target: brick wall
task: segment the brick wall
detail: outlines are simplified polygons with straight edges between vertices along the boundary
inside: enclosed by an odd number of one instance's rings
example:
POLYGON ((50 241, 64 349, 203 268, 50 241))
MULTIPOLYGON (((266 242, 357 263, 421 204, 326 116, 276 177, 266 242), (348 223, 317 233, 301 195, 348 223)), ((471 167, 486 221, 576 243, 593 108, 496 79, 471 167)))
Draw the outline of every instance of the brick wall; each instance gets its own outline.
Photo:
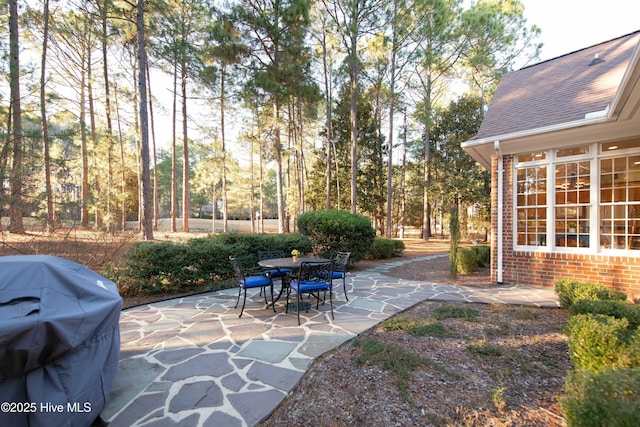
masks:
MULTIPOLYGON (((539 286, 553 286, 557 278, 568 278, 600 283, 625 292, 633 300, 640 301, 640 258, 615 256, 521 251, 514 251, 513 231, 513 156, 503 156, 504 171, 503 182, 503 269, 502 284, 525 284, 539 286)), ((491 217, 492 229, 491 233, 492 249, 491 276, 493 282, 498 281, 497 263, 498 187, 498 158, 493 156, 492 163, 491 217)))

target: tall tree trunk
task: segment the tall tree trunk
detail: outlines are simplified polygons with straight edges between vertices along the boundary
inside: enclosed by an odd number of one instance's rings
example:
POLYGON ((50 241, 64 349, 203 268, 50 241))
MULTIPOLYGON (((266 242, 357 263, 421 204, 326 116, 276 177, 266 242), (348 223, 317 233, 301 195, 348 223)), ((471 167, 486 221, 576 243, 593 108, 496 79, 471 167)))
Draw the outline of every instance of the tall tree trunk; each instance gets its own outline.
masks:
POLYGON ((349 61, 350 89, 350 129, 351 151, 351 213, 357 213, 357 186, 358 164, 358 157, 357 140, 358 136, 357 121, 357 103, 358 87, 357 64, 357 32, 354 29, 351 38, 351 49, 349 61))
POLYGON ((102 218, 101 189, 100 172, 98 166, 101 162, 98 158, 99 154, 97 133, 95 115, 93 91, 93 84, 92 61, 91 48, 89 45, 87 52, 87 88, 89 108, 91 139, 93 145, 94 173, 94 186, 95 198, 94 202, 95 208, 95 220, 94 227, 99 230, 102 226, 102 218))
POLYGON ((405 187, 406 179, 406 164, 407 130, 407 113, 405 107, 404 114, 404 122, 403 145, 403 153, 401 171, 400 195, 401 199, 400 204, 400 231, 399 238, 403 240, 405 236, 406 206, 405 207, 406 199, 405 187))
POLYGON ((158 230, 159 215, 158 186, 157 154, 156 147, 155 125, 154 122, 153 105, 151 92, 150 71, 149 65, 147 60, 146 68, 148 92, 149 97, 148 101, 149 105, 151 136, 154 169, 153 176, 153 227, 154 231, 158 230))
POLYGON ((137 26, 138 48, 139 74, 139 84, 138 88, 140 99, 141 150, 142 198, 143 207, 142 210, 142 224, 143 238, 146 240, 153 240, 153 228, 150 181, 149 170, 149 146, 148 123, 146 84, 146 57, 144 27, 144 0, 138 0, 137 7, 137 26))
POLYGON ((430 170, 429 172, 430 154, 430 133, 431 111, 431 75, 426 75, 426 85, 425 120, 425 125, 423 137, 424 141, 424 161, 423 178, 424 182, 423 199, 423 225, 422 236, 425 241, 428 241, 431 235, 429 201, 428 192, 430 184, 429 180, 430 170))
POLYGON ((177 206, 178 201, 177 192, 177 71, 177 61, 174 62, 173 87, 173 101, 172 108, 173 112, 172 133, 172 169, 171 174, 172 176, 171 183, 171 232, 177 232, 177 215, 178 211, 177 206))
POLYGON ((387 180, 387 192, 386 221, 385 237, 391 238, 392 224, 393 183, 393 144, 395 96, 395 83, 396 49, 393 45, 392 52, 390 86, 389 122, 388 151, 387 180))
POLYGON ((424 182, 423 201, 423 225, 422 236, 425 241, 428 241, 431 235, 430 230, 430 216, 428 191, 430 183, 429 181, 430 145, 430 132, 429 128, 424 128, 424 161, 423 178, 424 182))
POLYGON ((121 196, 121 230, 124 231, 126 230, 126 176, 125 159, 124 140, 122 132, 120 115, 119 112, 119 106, 117 94, 117 88, 114 90, 115 94, 116 112, 117 116, 118 134, 119 143, 120 147, 121 181, 121 186, 120 190, 121 196))
POLYGON ((274 106, 273 104, 274 112, 274 153, 276 160, 277 169, 276 174, 277 200, 278 218, 278 227, 279 233, 284 233, 286 229, 286 216, 284 203, 283 180, 282 153, 280 121, 280 103, 277 95, 274 95, 274 106))
POLYGON ((42 125, 43 152, 45 172, 45 184, 46 204, 47 208, 46 213, 46 224, 48 233, 54 231, 55 214, 53 200, 53 195, 51 179, 51 166, 48 122, 46 110, 46 63, 49 33, 49 0, 44 0, 43 11, 43 37, 40 86, 40 106, 42 125))
POLYGON ((18 13, 17 0, 10 0, 10 65, 10 79, 11 101, 12 127, 13 149, 13 162, 11 174, 11 187, 10 232, 20 234, 24 233, 22 201, 22 132, 19 66, 19 42, 18 13))
POLYGON ((187 72, 186 70, 187 64, 183 61, 181 69, 182 114, 183 140, 183 203, 183 232, 189 232, 190 200, 189 175, 189 152, 187 118, 187 72))
POLYGON ((113 190, 114 181, 113 176, 113 148, 114 140, 111 114, 111 96, 109 75, 108 62, 108 13, 110 4, 110 0, 104 0, 102 6, 99 1, 97 3, 100 13, 102 31, 101 36, 103 76, 105 91, 105 110, 107 126, 107 158, 108 165, 107 184, 107 192, 106 211, 112 226, 115 221, 112 217, 112 205, 111 201, 113 190))
POLYGON ((226 152, 225 129, 225 76, 226 68, 223 64, 221 71, 221 84, 220 88, 221 94, 220 106, 221 120, 221 143, 222 165, 222 190, 223 212, 223 232, 228 233, 228 210, 227 189, 226 166, 226 152))
POLYGON ((331 209, 331 187, 332 171, 331 167, 332 159, 332 112, 332 85, 330 73, 328 65, 327 54, 327 39, 326 41, 327 32, 326 25, 323 21, 322 48, 323 68, 324 72, 325 100, 326 107, 325 112, 326 151, 326 188, 325 209, 331 209))
MULTIPOLYGON (((89 198, 89 175, 88 152, 86 125, 86 110, 85 91, 86 83, 85 70, 83 69, 80 84, 80 124, 81 140, 82 162, 82 178, 81 201, 81 225, 84 229, 89 227, 89 212, 88 208, 89 198)), ((84 54, 81 62, 83 68, 85 65, 84 54)))
POLYGON ((304 128, 302 109, 303 111, 302 99, 299 95, 297 101, 298 106, 297 113, 299 133, 300 166, 299 169, 299 214, 304 213, 306 208, 305 205, 305 190, 306 168, 304 152, 304 140, 303 133, 304 135, 303 126, 304 128))

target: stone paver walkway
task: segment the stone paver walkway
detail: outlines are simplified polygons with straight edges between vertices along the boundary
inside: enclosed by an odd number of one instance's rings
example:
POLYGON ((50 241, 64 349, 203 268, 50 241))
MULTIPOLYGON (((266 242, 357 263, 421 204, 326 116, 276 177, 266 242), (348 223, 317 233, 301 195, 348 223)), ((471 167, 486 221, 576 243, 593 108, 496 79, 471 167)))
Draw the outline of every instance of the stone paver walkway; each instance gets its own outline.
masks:
POLYGON ((524 286, 499 286, 486 289, 409 281, 385 276, 383 272, 409 261, 428 260, 441 255, 432 255, 388 263, 369 270, 349 273, 347 283, 349 302, 345 300, 341 288, 336 289, 334 302, 335 320, 331 321, 328 305, 301 313, 301 327, 297 323, 296 312, 285 314, 282 301, 277 304, 278 314, 264 308, 263 299, 256 294, 249 300, 242 318, 238 318, 239 310, 234 309, 238 289, 225 290, 165 301, 124 310, 120 318, 121 351, 118 369, 110 398, 101 416, 111 427, 130 426, 253 426, 269 415, 296 386, 314 359, 395 314, 425 300, 438 300, 498 303, 558 307, 558 301, 553 289, 524 286))

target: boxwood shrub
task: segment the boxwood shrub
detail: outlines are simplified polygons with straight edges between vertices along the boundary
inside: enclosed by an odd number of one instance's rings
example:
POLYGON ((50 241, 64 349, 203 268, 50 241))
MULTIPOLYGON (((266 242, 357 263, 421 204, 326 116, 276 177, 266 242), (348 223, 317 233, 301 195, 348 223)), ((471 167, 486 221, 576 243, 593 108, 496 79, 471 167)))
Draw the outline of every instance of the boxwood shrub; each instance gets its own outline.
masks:
POLYGON ((585 299, 598 300, 615 300, 624 301, 628 298, 625 293, 606 287, 605 285, 569 279, 560 279, 555 282, 554 289, 559 298, 560 305, 564 308, 569 308, 574 303, 579 300, 585 299))
POLYGON ((302 214, 297 219, 298 231, 312 242, 314 254, 321 256, 329 256, 333 250, 351 252, 350 261, 356 262, 365 258, 375 238, 376 233, 369 219, 363 216, 339 210, 319 210, 302 214))
POLYGON ((491 249, 490 245, 474 245, 469 248, 476 254, 477 258, 478 266, 482 267, 486 267, 490 266, 491 256, 491 249))
POLYGON ((464 273, 471 273, 477 271, 478 267, 478 258, 475 251, 471 249, 467 248, 458 248, 456 260, 457 272, 464 273))
POLYGON ((640 306, 628 303, 626 301, 614 300, 597 300, 583 299, 575 302, 570 308, 570 310, 573 315, 582 314, 601 314, 611 316, 620 319, 626 319, 628 322, 628 328, 635 331, 640 325, 640 306))
POLYGON ((373 243, 368 252, 367 257, 369 259, 386 259, 401 255, 405 247, 403 242, 400 240, 391 239, 387 238, 376 237, 373 242, 373 243))
POLYGON ((563 412, 569 426, 594 427, 606 426, 611 427, 628 427, 638 425, 640 413, 640 368, 627 368, 626 369, 606 370, 601 372, 577 371, 569 374, 565 383, 565 396, 560 399, 563 412))
POLYGON ((630 367, 634 359, 630 353, 634 346, 632 344, 637 338, 638 330, 630 331, 628 327, 629 323, 626 319, 617 319, 611 316, 600 314, 580 314, 569 317, 565 330, 568 336, 569 355, 575 367, 579 370, 587 370, 596 372, 604 370, 630 367))

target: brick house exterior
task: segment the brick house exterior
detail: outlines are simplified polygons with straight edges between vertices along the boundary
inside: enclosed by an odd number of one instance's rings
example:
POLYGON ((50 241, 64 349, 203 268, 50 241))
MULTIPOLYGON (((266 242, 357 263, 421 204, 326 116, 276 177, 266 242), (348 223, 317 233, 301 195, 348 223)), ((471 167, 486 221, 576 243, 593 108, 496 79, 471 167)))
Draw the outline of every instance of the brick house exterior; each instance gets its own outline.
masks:
POLYGON ((491 204, 492 280, 499 283, 552 286, 558 278, 571 278, 601 283, 623 291, 633 300, 640 301, 640 31, 506 74, 501 79, 478 134, 461 146, 492 174, 491 204))

